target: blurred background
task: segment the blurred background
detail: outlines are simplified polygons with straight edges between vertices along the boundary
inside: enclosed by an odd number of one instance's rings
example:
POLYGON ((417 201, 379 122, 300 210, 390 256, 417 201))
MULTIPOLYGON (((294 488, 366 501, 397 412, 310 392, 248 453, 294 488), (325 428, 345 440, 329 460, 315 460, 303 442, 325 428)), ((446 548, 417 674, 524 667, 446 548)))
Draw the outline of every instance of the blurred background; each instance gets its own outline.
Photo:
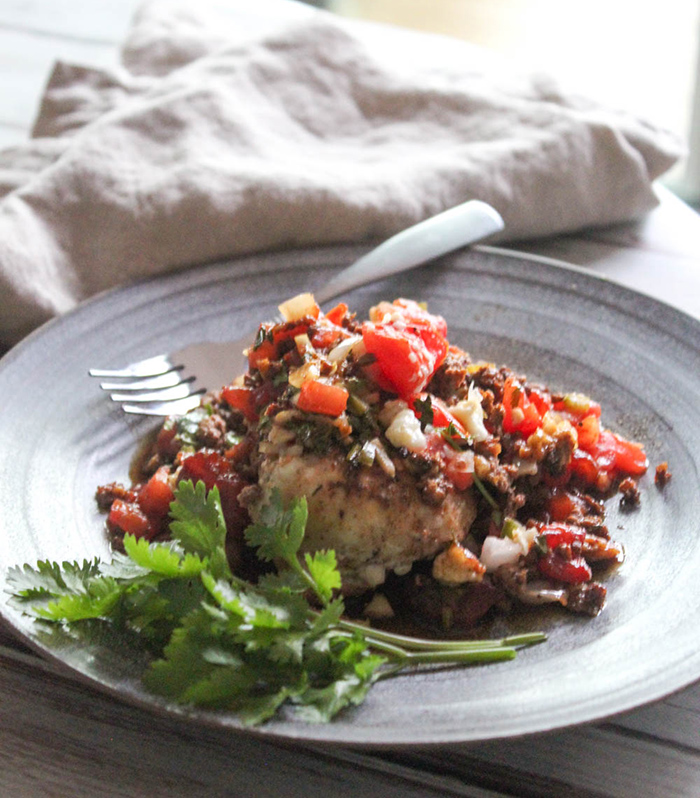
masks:
MULTIPOLYGON (((700 205, 700 90, 697 79, 700 32, 700 0, 592 0, 576 4, 563 0, 307 0, 342 16, 373 20, 460 38, 502 52, 525 69, 543 69, 568 86, 610 105, 638 114, 678 134, 689 144, 689 154, 662 182, 691 205, 700 205)), ((117 56, 116 46, 122 39, 138 0, 0 0, 0 148, 13 145, 29 135, 37 103, 55 57, 100 66, 113 66, 117 56)), ((233 0, 215 0, 223 5, 233 0)))
POLYGON ((317 3, 341 15, 374 20, 456 37, 499 51, 519 62, 526 69, 543 69, 569 87, 612 106, 633 112, 679 135, 689 146, 689 154, 662 182, 691 204, 700 204, 700 88, 698 78, 700 27, 700 0, 592 0, 576 4, 562 0, 324 0, 317 3))

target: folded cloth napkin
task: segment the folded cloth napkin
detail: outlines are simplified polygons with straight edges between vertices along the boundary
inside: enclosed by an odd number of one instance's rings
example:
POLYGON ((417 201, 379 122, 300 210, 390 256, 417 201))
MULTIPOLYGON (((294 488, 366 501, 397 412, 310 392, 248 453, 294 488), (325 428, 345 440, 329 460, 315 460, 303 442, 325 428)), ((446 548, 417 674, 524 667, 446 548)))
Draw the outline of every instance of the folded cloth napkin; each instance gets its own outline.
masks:
POLYGON ((656 205, 652 182, 675 163, 682 151, 674 136, 641 120, 565 93, 549 77, 523 74, 492 53, 456 40, 349 20, 288 0, 225 2, 151 0, 139 8, 122 50, 122 66, 113 73, 59 62, 50 78, 31 140, 0 155, 0 340, 10 345, 44 321, 97 292, 142 277, 256 251, 383 238, 447 207, 475 197, 493 204, 505 218, 507 240, 529 238, 633 219, 656 205))

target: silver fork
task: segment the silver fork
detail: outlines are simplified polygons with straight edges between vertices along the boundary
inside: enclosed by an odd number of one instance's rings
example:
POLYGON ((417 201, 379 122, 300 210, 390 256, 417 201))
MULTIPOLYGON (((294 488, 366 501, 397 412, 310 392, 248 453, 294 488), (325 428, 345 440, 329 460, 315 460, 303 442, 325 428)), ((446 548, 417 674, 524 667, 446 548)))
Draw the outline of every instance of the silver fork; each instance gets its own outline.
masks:
MULTIPOLYGON (((245 348, 251 344, 250 338, 223 343, 199 343, 173 353, 154 356, 119 369, 89 369, 89 376, 105 379, 100 385, 127 413, 158 416, 183 414, 195 408, 208 389, 223 385, 245 370, 245 348)), ((346 268, 314 294, 319 305, 353 288, 412 268, 445 254, 483 239, 503 229, 503 220, 496 210, 484 202, 471 200, 412 226, 390 238, 346 268)))

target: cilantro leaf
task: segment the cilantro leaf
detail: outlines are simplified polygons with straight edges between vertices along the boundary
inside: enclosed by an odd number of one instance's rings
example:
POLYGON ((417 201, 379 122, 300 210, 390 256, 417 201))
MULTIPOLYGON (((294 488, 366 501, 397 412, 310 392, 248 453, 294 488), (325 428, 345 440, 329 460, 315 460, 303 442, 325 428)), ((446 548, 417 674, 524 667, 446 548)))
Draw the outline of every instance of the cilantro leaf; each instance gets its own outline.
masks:
POLYGON ((218 489, 181 482, 171 507, 173 541, 154 543, 128 535, 124 539, 124 553, 115 553, 111 562, 55 563, 41 561, 34 567, 11 568, 7 576, 15 605, 78 641, 113 629, 112 639, 129 640, 129 652, 137 651, 146 689, 180 703, 235 711, 245 724, 262 723, 286 706, 305 721, 328 721, 345 708, 361 703, 375 680, 421 662, 473 662, 512 658, 516 647, 541 641, 542 635, 524 635, 490 643, 419 641, 368 628, 345 619, 340 576, 334 551, 301 552, 308 514, 305 498, 285 506, 278 492, 245 535, 261 559, 287 567, 252 584, 232 574, 225 553, 226 530, 218 489))
POLYGON ((109 613, 119 600, 122 594, 122 589, 115 581, 109 578, 94 578, 85 591, 61 595, 46 602, 43 606, 35 604, 33 610, 38 617, 49 620, 59 620, 68 622, 103 617, 109 613))
POLYGON ((146 538, 136 538, 132 535, 126 534, 123 541, 125 551, 132 561, 143 568, 166 577, 182 577, 189 578, 198 575, 208 564, 207 559, 203 560, 195 553, 186 553, 173 541, 166 543, 150 543, 146 538))
POLYGON ((175 493, 175 500, 171 505, 171 517, 170 530, 174 539, 181 544, 185 551, 209 559, 209 568, 218 575, 231 574, 225 554, 226 527, 223 515, 218 488, 215 486, 207 492, 205 484, 200 481, 194 487, 191 481, 186 480, 179 483, 175 493))
POLYGON ((305 562, 309 573, 314 581, 317 594, 326 605, 331 598, 334 590, 341 589, 341 575, 337 568, 337 562, 334 550, 328 551, 318 551, 312 554, 307 552, 305 556, 305 562))
POLYGON ((61 565, 45 561, 38 561, 35 567, 26 564, 21 567, 16 566, 8 569, 7 582, 14 588, 14 592, 17 597, 27 597, 40 593, 48 593, 52 595, 58 595, 76 590, 83 590, 90 579, 100 576, 100 560, 96 558, 91 561, 84 560, 82 564, 75 562, 65 562, 61 565))
POLYGON ((275 489, 269 503, 265 505, 260 513, 260 520, 256 523, 249 525, 245 532, 245 536, 249 545, 256 547, 258 557, 265 561, 282 560, 296 570, 298 564, 297 555, 303 539, 308 515, 307 503, 305 497, 291 503, 285 508, 280 491, 275 489))

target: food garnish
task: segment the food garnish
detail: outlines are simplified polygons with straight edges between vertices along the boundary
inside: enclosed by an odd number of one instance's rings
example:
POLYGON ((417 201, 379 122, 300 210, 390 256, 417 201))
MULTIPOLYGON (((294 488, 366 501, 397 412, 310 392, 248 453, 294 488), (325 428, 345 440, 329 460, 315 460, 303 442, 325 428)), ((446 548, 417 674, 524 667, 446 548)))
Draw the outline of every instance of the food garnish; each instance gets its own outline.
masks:
POLYGON ((428 664, 464 665, 512 659, 518 648, 542 641, 543 635, 536 633, 489 641, 440 641, 409 638, 357 624, 345 618, 340 576, 333 551, 299 554, 308 514, 304 498, 284 507, 279 497, 264 509, 259 522, 248 527, 245 536, 262 561, 279 563, 279 570, 262 575, 254 585, 231 572, 226 552, 226 527, 217 486, 208 491, 203 482, 180 481, 170 508, 172 539, 156 543, 129 533, 123 537, 124 553, 115 552, 111 562, 48 563, 12 568, 7 575, 17 606, 38 620, 75 626, 92 619, 104 619, 118 631, 132 633, 152 658, 142 678, 147 690, 179 703, 235 711, 245 724, 258 724, 273 717, 284 705, 303 721, 328 721, 347 706, 361 704, 373 682, 412 667, 428 664))

